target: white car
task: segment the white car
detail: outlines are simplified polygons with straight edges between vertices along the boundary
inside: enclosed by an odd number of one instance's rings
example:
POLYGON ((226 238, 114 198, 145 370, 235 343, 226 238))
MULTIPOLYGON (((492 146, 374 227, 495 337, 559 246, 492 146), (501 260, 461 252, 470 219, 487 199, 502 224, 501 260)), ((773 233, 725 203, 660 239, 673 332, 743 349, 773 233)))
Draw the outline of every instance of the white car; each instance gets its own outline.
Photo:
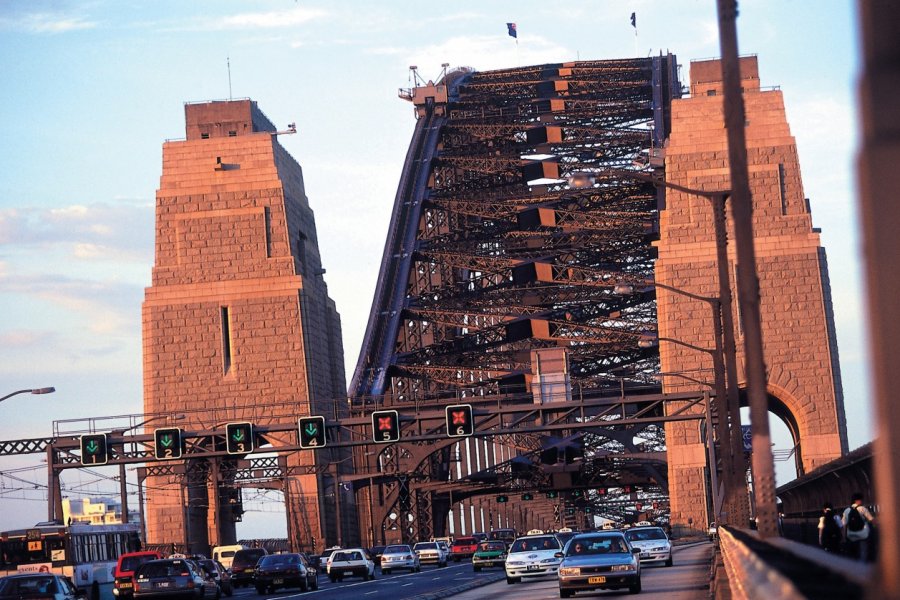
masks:
POLYGON ((382 574, 388 574, 394 569, 407 569, 413 572, 417 572, 421 570, 420 561, 419 556, 413 551, 409 545, 404 544, 400 545, 387 545, 383 551, 381 558, 381 570, 382 574))
POLYGON ((508 584, 516 583, 526 578, 533 578, 547 576, 556 576, 561 558, 554 555, 562 552, 562 546, 557 537, 551 534, 527 536, 516 539, 510 547, 505 563, 506 579, 508 584))
POLYGON ((418 555, 421 564, 435 564, 441 567, 446 567, 448 560, 449 552, 445 551, 445 547, 439 542, 419 542, 413 547, 413 551, 418 555))
POLYGON ((672 566, 672 545, 665 532, 661 527, 642 526, 628 529, 623 533, 631 546, 640 550, 640 559, 641 563, 650 562, 664 562, 664 566, 672 566))
POLYGON ((349 549, 342 549, 334 551, 329 557, 326 564, 326 571, 331 581, 334 582, 342 580, 346 576, 360 576, 365 580, 370 580, 375 578, 375 564, 364 549, 360 548, 351 548, 349 549))

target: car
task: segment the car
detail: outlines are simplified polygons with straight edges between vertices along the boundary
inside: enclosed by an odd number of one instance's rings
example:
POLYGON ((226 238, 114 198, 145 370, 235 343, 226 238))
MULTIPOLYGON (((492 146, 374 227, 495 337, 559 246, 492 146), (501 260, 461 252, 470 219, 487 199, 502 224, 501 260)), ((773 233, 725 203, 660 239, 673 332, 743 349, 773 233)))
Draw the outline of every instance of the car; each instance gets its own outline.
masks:
POLYGON ((255 568, 260 559, 269 553, 263 548, 246 548, 236 551, 232 561, 232 583, 235 588, 252 585, 255 572, 255 568))
POLYGON ((388 574, 395 569, 406 569, 412 572, 417 572, 421 570, 421 565, 419 557, 408 544, 398 544, 385 547, 382 555, 380 564, 382 574, 388 574))
POLYGON ((524 536, 516 539, 509 548, 505 563, 506 579, 508 584, 520 582, 525 578, 529 579, 546 576, 556 576, 560 559, 557 555, 562 550, 562 546, 556 536, 551 534, 544 535, 524 536))
POLYGON ((120 600, 131 600, 133 593, 133 576, 136 569, 142 564, 151 560, 157 560, 162 558, 159 552, 152 551, 122 553, 119 557, 113 575, 113 587, 112 592, 114 596, 120 600))
POLYGON ((229 597, 233 595, 233 585, 231 579, 231 573, 226 569, 222 563, 212 559, 201 559, 198 561, 201 568, 216 581, 222 593, 229 597))
POLYGON ((462 559, 471 557, 476 551, 478 544, 478 540, 473 537, 459 537, 451 544, 450 549, 449 558, 456 562, 460 562, 462 559))
POLYGON ((43 600, 84 600, 87 596, 85 592, 77 589, 69 577, 50 573, 22 573, 0 578, 0 598, 7 599, 25 600, 32 598, 43 600))
POLYGON ((158 600, 168 598, 176 598, 192 600, 218 599, 221 594, 219 587, 213 579, 206 576, 202 570, 192 559, 173 559, 169 558, 149 561, 139 566, 134 575, 134 585, 133 592, 135 600, 158 600))
POLYGON ((479 543, 472 558, 473 571, 478 572, 483 568, 500 567, 504 567, 507 554, 507 546, 505 542, 498 540, 487 540, 479 543))
POLYGON ((375 578, 375 564, 364 549, 361 548, 339 549, 330 555, 326 564, 327 574, 332 582, 340 581, 347 576, 360 576, 365 580, 370 580, 375 578))
POLYGON ((557 531, 554 534, 563 546, 578 533, 569 528, 562 528, 557 531))
POLYGON ((448 559, 448 554, 439 542, 419 542, 414 545, 413 550, 418 556, 421 564, 435 564, 440 567, 446 567, 448 559))
POLYGON ((640 549, 640 562, 663 562, 665 566, 669 567, 673 565, 672 552, 672 545, 664 530, 660 527, 650 526, 633 527, 625 532, 624 536, 634 548, 640 549))
POLYGON ((600 531, 591 533, 584 533, 574 536, 567 544, 563 552, 557 554, 561 559, 558 570, 559 594, 561 598, 571 597, 576 591, 590 591, 627 588, 630 593, 639 593, 641 589, 641 566, 639 558, 640 550, 631 546, 621 531, 600 531))
POLYGON ((282 554, 273 554, 262 557, 256 567, 254 578, 254 584, 259 594, 271 593, 280 588, 298 587, 304 592, 318 589, 318 571, 310 565, 306 558, 298 553, 284 553, 282 554))

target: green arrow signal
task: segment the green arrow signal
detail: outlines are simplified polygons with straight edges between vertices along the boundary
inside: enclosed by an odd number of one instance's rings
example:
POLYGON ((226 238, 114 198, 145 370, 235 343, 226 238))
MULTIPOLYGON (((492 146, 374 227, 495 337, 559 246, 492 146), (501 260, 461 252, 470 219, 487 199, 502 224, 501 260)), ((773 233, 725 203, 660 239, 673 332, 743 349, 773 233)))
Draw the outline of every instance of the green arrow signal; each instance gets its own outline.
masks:
POLYGON ((232 439, 239 442, 245 439, 245 433, 243 429, 238 429, 232 434, 232 439))
POLYGON ((162 446, 167 447, 171 446, 174 442, 174 440, 173 436, 169 435, 163 435, 160 440, 160 442, 162 446))
POLYGON ((100 449, 100 445, 95 441, 91 439, 85 448, 89 454, 96 454, 100 449))
POLYGON ((313 437, 317 436, 318 432, 318 429, 315 423, 308 423, 305 428, 305 432, 308 436, 313 437))

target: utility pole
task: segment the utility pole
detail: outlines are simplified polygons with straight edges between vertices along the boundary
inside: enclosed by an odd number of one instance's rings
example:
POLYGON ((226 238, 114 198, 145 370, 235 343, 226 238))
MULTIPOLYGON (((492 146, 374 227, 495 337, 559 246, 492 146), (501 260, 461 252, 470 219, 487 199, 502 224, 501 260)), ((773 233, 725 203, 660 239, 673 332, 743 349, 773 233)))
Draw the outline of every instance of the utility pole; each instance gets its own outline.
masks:
POLYGON ((758 530, 762 537, 778 536, 775 491, 774 467, 768 422, 768 400, 762 336, 759 284, 756 266, 752 220, 752 198, 750 188, 745 133, 745 111, 741 88, 736 27, 737 0, 717 0, 724 101, 724 115, 727 134, 731 183, 731 203, 735 234, 738 268, 737 287, 744 333, 747 384, 753 437, 752 446, 752 465, 758 530))

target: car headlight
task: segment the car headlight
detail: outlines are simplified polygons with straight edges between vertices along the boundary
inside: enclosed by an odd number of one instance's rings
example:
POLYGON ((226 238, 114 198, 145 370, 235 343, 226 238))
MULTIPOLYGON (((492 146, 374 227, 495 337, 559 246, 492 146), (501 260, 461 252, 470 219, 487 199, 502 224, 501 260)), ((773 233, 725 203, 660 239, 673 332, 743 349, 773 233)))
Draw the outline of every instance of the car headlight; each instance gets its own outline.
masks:
POLYGON ((507 563, 505 564, 512 566, 521 566, 525 563, 522 561, 507 561, 507 563))
POLYGON ((623 564, 624 565, 612 565, 610 569, 613 572, 623 571, 627 571, 632 570, 633 567, 631 565, 627 565, 623 564))
POLYGON ((549 559, 544 559, 540 561, 542 565, 543 564, 554 563, 558 563, 560 559, 554 558, 547 558, 549 559))
POLYGON ((564 567, 559 569, 559 575, 564 576, 580 576, 581 572, 580 568, 576 567, 564 567))
POLYGON ((651 550, 651 551, 656 552, 662 552, 667 550, 667 547, 663 546, 659 547, 656 547, 651 550))

